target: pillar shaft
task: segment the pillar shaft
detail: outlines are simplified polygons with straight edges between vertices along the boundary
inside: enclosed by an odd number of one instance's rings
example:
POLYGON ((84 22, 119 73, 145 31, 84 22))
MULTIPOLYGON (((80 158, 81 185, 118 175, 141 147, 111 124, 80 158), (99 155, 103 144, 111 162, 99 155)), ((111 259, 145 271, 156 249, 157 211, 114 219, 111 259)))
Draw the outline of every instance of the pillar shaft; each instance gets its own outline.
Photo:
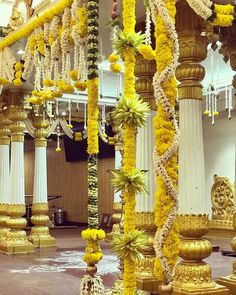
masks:
POLYGON ((153 168, 153 153, 154 143, 153 120, 155 114, 156 106, 154 97, 152 81, 156 68, 155 61, 148 61, 144 59, 141 55, 138 55, 137 58, 135 70, 135 74, 137 78, 136 83, 136 92, 139 94, 140 98, 148 103, 150 107, 150 114, 146 124, 137 130, 138 131, 136 139, 137 143, 136 158, 138 168, 146 171, 146 185, 149 191, 149 195, 145 194, 140 194, 136 196, 136 212, 153 212, 154 198, 155 190, 155 186, 153 168))
POLYGON ((186 2, 182 0, 177 3, 176 27, 178 32, 180 47, 180 51, 179 64, 176 70, 176 76, 180 83, 178 86, 179 106, 180 135, 179 156, 179 205, 181 214, 178 218, 180 234, 182 238, 179 255, 182 259, 175 268, 173 284, 173 295, 207 294, 224 295, 229 294, 227 288, 218 285, 212 280, 210 267, 203 259, 211 255, 212 247, 210 242, 201 237, 208 232, 209 226, 209 220, 207 214, 198 214, 205 212, 206 208, 205 202, 204 163, 201 108, 202 98, 202 87, 201 83, 205 74, 205 68, 199 63, 206 58, 208 39, 201 35, 201 29, 202 21, 193 11, 186 2))
POLYGON ((150 292, 154 294, 158 289, 159 283, 155 277, 154 270, 155 252, 153 246, 153 239, 156 229, 154 222, 154 215, 153 211, 155 187, 153 168, 153 153, 154 143, 153 120, 154 114, 155 116, 156 105, 154 97, 152 81, 156 68, 155 61, 147 61, 139 54, 136 59, 135 74, 137 78, 136 83, 136 91, 140 98, 148 103, 150 107, 150 114, 146 124, 138 129, 136 140, 136 164, 138 168, 146 171, 146 184, 149 194, 140 194, 136 196, 136 217, 137 219, 136 224, 138 229, 145 231, 149 238, 149 246, 144 255, 144 259, 138 263, 136 267, 137 279, 136 278, 138 288, 144 291, 150 292))
POLYGON ((155 185, 153 167, 153 158, 154 138, 153 123, 153 119, 155 115, 155 111, 151 110, 148 120, 146 125, 140 128, 139 128, 137 136, 137 149, 136 153, 137 161, 137 166, 138 168, 146 171, 146 186, 150 195, 144 193, 136 195, 136 212, 153 212, 154 200, 155 189, 155 185))
POLYGON ((34 190, 33 195, 32 214, 31 221, 35 226, 31 229, 31 233, 29 237, 29 241, 33 243, 35 247, 48 247, 55 246, 56 242, 55 238, 50 235, 48 226, 47 225, 49 221, 48 210, 49 210, 48 205, 47 182, 47 156, 46 152, 47 142, 47 133, 46 129, 48 126, 48 122, 38 115, 33 118, 33 124, 35 128, 35 155, 34 178, 34 190))
POLYGON ((16 106, 11 105, 9 108, 9 118, 11 121, 10 127, 11 133, 11 154, 10 177, 10 198, 8 208, 8 213, 10 217, 7 221, 7 226, 11 229, 6 235, 6 239, 4 243, 2 248, 3 252, 7 254, 11 254, 26 253, 33 252, 33 246, 27 239, 26 232, 23 230, 26 225, 26 219, 22 217, 26 212, 25 201, 24 178, 24 134, 25 126, 24 121, 27 117, 27 114, 24 109, 22 105, 16 106))
POLYGON ((205 178, 204 155, 203 141, 202 122, 202 112, 201 108, 202 102, 202 87, 201 82, 205 75, 205 68, 199 63, 207 57, 207 47, 208 41, 207 37, 201 35, 201 20, 184 1, 180 1, 177 6, 177 15, 176 24, 179 38, 180 50, 179 64, 176 70, 176 76, 180 83, 178 86, 179 108, 179 125, 180 131, 179 154, 179 209, 180 213, 202 213, 206 212, 205 189, 205 178))
POLYGON ((0 115, 0 247, 1 249, 1 244, 4 239, 5 241, 7 231, 9 231, 6 224, 8 218, 7 213, 7 205, 9 201, 9 151, 10 139, 9 134, 10 136, 9 122, 6 117, 2 112, 0 115))

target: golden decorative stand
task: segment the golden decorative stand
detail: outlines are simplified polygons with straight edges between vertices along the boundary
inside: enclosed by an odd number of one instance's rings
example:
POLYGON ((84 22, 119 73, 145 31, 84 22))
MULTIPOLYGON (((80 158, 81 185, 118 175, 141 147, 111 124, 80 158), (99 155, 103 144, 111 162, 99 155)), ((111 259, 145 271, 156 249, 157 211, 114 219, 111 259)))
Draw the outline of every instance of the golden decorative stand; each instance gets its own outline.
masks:
MULTIPOLYGON (((9 218, 7 215, 7 204, 0 204, 0 245, 6 238, 6 236, 7 232, 11 229, 7 228, 7 221, 9 218)), ((1 249, 1 244, 0 247, 1 249)))
POLYGON ((45 226, 48 224, 49 220, 48 211, 49 211, 48 207, 48 203, 33 203, 32 206, 32 212, 33 216, 31 218, 31 222, 36 226, 32 227, 30 236, 28 238, 29 241, 32 242, 35 247, 40 247, 38 248, 47 247, 55 247, 56 245, 56 239, 50 235, 48 226, 45 226))
MULTIPOLYGON (((217 281, 220 285, 224 285, 225 286, 230 290, 230 294, 234 295, 235 293, 236 295, 236 260, 234 260, 233 265, 233 273, 230 275, 226 277, 219 278, 217 281)), ((231 246, 234 252, 236 252, 236 237, 234 237, 231 242, 231 246)), ((236 215, 234 215, 233 221, 233 225, 235 231, 236 229, 236 215)))
POLYGON ((10 229, 10 231, 8 231, 6 235, 6 239, 1 244, 1 252, 8 254, 28 253, 34 251, 34 248, 32 244, 27 239, 26 233, 23 229, 26 225, 26 219, 21 217, 25 215, 26 209, 24 204, 11 204, 9 205, 8 206, 8 213, 10 217, 7 221, 7 225, 10 229))
POLYGON ((212 253, 212 247, 210 242, 202 237, 204 235, 209 231, 209 219, 207 215, 189 215, 185 214, 178 217, 179 228, 182 239, 179 256, 184 260, 178 263, 175 269, 175 273, 173 283, 173 289, 174 287, 173 295, 184 295, 191 294, 198 295, 202 294, 215 295, 229 295, 229 291, 226 287, 216 284, 212 279, 210 266, 202 260, 206 258, 212 253))
POLYGON ((120 232, 120 224, 122 217, 122 204, 119 202, 114 202, 113 205, 113 210, 114 212, 112 216, 112 223, 113 221, 112 231, 106 235, 106 241, 111 241, 112 239, 113 234, 121 233, 120 232))
POLYGON ((149 292, 153 294, 157 294, 157 291, 161 283, 156 278, 154 272, 154 262, 156 255, 153 246, 153 239, 155 234, 156 228, 154 221, 154 212, 137 212, 136 215, 137 222, 136 225, 139 230, 144 230, 148 236, 149 240, 149 245, 148 249, 144 253, 144 259, 137 264, 136 271, 137 278, 136 280, 138 289, 149 292))
POLYGON ((214 175, 214 183, 211 190, 212 210, 212 219, 210 225, 211 228, 218 229, 233 229, 233 218, 235 209, 234 198, 234 189, 233 185, 227 177, 220 177, 216 175, 214 175))

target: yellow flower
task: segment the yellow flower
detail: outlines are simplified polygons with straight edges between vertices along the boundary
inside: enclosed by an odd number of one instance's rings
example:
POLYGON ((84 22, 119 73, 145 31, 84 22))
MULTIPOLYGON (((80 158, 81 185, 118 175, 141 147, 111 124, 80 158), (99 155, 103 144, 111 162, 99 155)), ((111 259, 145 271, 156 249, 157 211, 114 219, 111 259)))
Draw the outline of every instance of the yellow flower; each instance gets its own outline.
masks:
POLYGON ((85 91, 87 87, 87 83, 85 80, 84 82, 80 81, 76 81, 74 84, 74 87, 79 91, 85 91))
POLYGON ((234 10, 235 10, 233 5, 229 4, 225 5, 221 5, 217 4, 214 3, 214 12, 218 14, 227 15, 232 15, 234 14, 234 10))
POLYGON ((217 15, 213 22, 212 21, 212 25, 217 26, 228 27, 232 25, 234 18, 234 16, 232 15, 225 15, 217 14, 217 15))
POLYGON ((102 252, 98 252, 96 253, 85 253, 83 257, 83 261, 87 263, 87 265, 92 265, 96 264, 101 260, 103 256, 102 252))
POLYGON ((98 146, 98 118, 99 112, 97 104, 98 102, 98 78, 94 78, 96 79, 89 80, 87 81, 88 93, 88 140, 87 138, 88 146, 88 153, 89 155, 98 154, 99 149, 98 146))
POLYGON ((112 63, 117 63, 119 60, 119 56, 115 54, 111 54, 109 57, 109 62, 112 63))
POLYGON ((75 81, 78 79, 78 71, 77 70, 73 70, 69 72, 69 75, 72 80, 75 81))
POLYGON ((14 66, 14 68, 16 72, 19 71, 23 70, 23 63, 19 62, 17 62, 14 66))
POLYGON ((53 94, 54 97, 57 98, 64 96, 62 95, 64 94, 60 91, 54 91, 53 94))
POLYGON ((0 76, 0 85, 9 85, 10 81, 8 79, 4 78, 1 78, 0 76))
POLYGON ((17 87, 19 87, 23 85, 23 83, 21 79, 19 78, 13 80, 13 85, 17 87))
POLYGON ((114 63, 110 65, 110 70, 115 73, 119 73, 120 72, 122 68, 120 64, 114 63))
POLYGON ((53 80, 49 79, 44 79, 43 81, 43 85, 46 87, 52 87, 54 84, 53 80))
POLYGON ((88 12, 86 7, 84 6, 82 6, 78 8, 78 32, 81 38, 84 38, 87 34, 87 26, 88 12))
POLYGON ((140 54, 144 56, 143 57, 147 60, 155 60, 155 52, 150 45, 148 45, 142 44, 139 49, 140 54))
POLYGON ((18 70, 20 71, 15 72, 15 77, 17 78, 21 78, 22 74, 22 70, 18 70))

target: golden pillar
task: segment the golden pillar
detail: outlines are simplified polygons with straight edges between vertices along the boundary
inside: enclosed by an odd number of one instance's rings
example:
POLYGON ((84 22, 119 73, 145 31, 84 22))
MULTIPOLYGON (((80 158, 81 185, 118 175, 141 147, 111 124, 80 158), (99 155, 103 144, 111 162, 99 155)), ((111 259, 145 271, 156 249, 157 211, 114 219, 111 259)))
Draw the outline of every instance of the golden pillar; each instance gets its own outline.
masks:
MULTIPOLYGON (((217 282, 218 283, 225 286, 230 290, 230 294, 232 295, 236 294, 236 260, 234 260, 233 263, 233 272, 231 275, 224 277, 218 279, 217 282)), ((234 252, 236 252, 236 237, 234 237, 231 242, 231 246, 234 252)), ((234 215, 233 222, 233 227, 236 232, 236 215, 234 215)))
POLYGON ((24 183, 24 134, 25 126, 24 122, 27 117, 27 114, 22 105, 9 105, 9 119, 13 122, 9 125, 11 132, 11 157, 10 180, 10 199, 7 212, 10 217, 7 221, 7 226, 10 230, 6 235, 6 239, 3 243, 2 247, 2 251, 7 254, 11 254, 26 253, 33 252, 33 245, 28 241, 27 236, 25 231, 23 230, 27 223, 25 218, 23 218, 26 212, 25 200, 24 183))
POLYGON ((34 192, 32 208, 32 214, 31 221, 35 226, 31 228, 31 233, 29 237, 29 241, 33 243, 35 247, 47 247, 56 246, 56 242, 55 238, 50 235, 48 226, 47 225, 49 221, 48 211, 49 211, 48 205, 47 186, 47 167, 46 162, 47 132, 48 122, 40 116, 33 116, 33 125, 35 128, 34 134, 35 136, 35 160, 34 183, 34 192))
MULTIPOLYGON (((234 23, 234 25, 228 28, 222 28, 219 35, 220 39, 220 41, 224 44, 221 48, 221 53, 224 55, 224 59, 227 60, 229 59, 231 68, 235 71, 236 71, 236 34, 235 36, 236 30, 236 26, 234 23)), ((218 283, 227 287, 232 295, 236 294, 236 260, 234 260, 233 265, 233 273, 227 277, 223 277, 218 279, 217 282, 218 283)), ((236 252, 236 238, 235 236, 231 242, 231 246, 234 252, 236 252)), ((236 229, 236 217, 234 214, 233 219, 233 227, 235 231, 236 229)), ((235 75, 232 82, 233 87, 236 88, 236 75, 235 75)))
POLYGON ((9 124, 10 122, 7 117, 5 111, 5 115, 1 110, 0 117, 0 249, 2 243, 6 238, 6 233, 10 230, 7 226, 7 219, 9 218, 7 215, 7 205, 9 201, 9 157, 10 133, 9 124))
POLYGON ((156 103, 154 97, 154 93, 152 81, 156 70, 156 65, 154 60, 152 61, 145 60, 142 55, 137 55, 135 70, 135 76, 137 77, 136 84, 136 91, 142 100, 148 102, 150 109, 150 115, 146 125, 138 130, 137 139, 137 166, 138 168, 147 170, 147 185, 150 195, 141 196, 141 195, 136 197, 136 208, 137 228, 145 231, 149 238, 149 247, 144 253, 144 259, 139 262, 136 268, 137 280, 137 288, 141 290, 156 294, 160 283, 157 280, 154 273, 154 262, 156 255, 153 246, 153 240, 156 229, 154 222, 154 214, 153 210, 155 187, 152 168, 152 153, 154 145, 153 126, 153 122, 152 122, 156 109, 156 103))
POLYGON ((229 294, 227 289, 215 283, 211 277, 211 269, 209 265, 202 260, 211 255, 212 249, 210 242, 201 237, 209 231, 209 220, 207 214, 199 214, 205 212, 206 208, 205 199, 204 168, 204 157, 202 127, 202 112, 201 108, 202 92, 202 87, 201 83, 205 74, 205 68, 199 63, 206 58, 208 39, 202 35, 202 21, 193 11, 185 1, 178 1, 177 6, 176 26, 178 32, 180 47, 180 51, 179 64, 176 70, 176 76, 180 83, 178 86, 179 108, 180 136, 179 159, 179 210, 181 214, 178 218, 179 228, 182 239, 179 256, 184 260, 176 265, 173 283, 173 295, 183 295, 192 294, 196 295, 205 294, 229 294))

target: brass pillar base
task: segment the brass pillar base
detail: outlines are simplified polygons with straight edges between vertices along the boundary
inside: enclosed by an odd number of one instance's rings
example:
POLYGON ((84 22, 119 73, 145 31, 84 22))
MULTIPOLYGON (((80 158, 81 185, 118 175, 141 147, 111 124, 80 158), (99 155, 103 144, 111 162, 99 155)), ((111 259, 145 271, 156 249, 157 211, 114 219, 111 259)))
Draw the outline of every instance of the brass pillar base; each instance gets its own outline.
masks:
POLYGON ((51 247, 55 247, 56 245, 56 239, 50 235, 49 230, 49 228, 45 226, 36 226, 31 229, 31 233, 28 239, 34 246, 35 247, 42 248, 51 247))
POLYGON ((137 288, 141 290, 145 290, 145 291, 150 293, 153 294, 159 294, 158 289, 159 291, 159 288, 162 283, 162 282, 157 281, 155 278, 151 278, 137 277, 136 280, 137 288))
POLYGON ((236 276, 234 275, 228 275, 230 276, 219 278, 217 281, 217 283, 224 286, 229 289, 231 295, 232 295, 236 294, 236 276))
POLYGON ((229 290, 224 286, 218 285, 212 280, 211 273, 211 266, 202 260, 206 258, 212 253, 212 247, 209 241, 201 237, 207 234, 209 227, 209 219, 207 215, 184 214, 186 215, 179 215, 177 220, 179 224, 179 231, 182 236, 182 239, 179 256, 184 259, 176 265, 173 283, 173 295, 198 295, 202 294, 213 295, 230 295, 229 290))
POLYGON ((36 226, 32 227, 30 237, 29 235, 28 240, 34 244, 34 247, 44 248, 49 247, 55 247, 56 245, 56 239, 50 235, 49 229, 47 225, 49 221, 48 212, 48 203, 33 203, 32 206, 32 211, 33 215, 31 218, 31 222, 36 226))
POLYGON ((201 294, 208 295, 228 295, 230 294, 228 289, 226 287, 216 284, 215 283, 215 287, 211 288, 200 288, 188 289, 174 288, 173 295, 203 295, 201 294))
POLYGON ((5 254, 18 254, 29 253, 34 252, 34 248, 32 244, 27 240, 27 236, 25 231, 23 230, 14 230, 10 231, 6 234, 6 238, 0 245, 0 252, 4 253, 5 254))
POLYGON ((32 244, 28 241, 26 233, 23 229, 26 225, 26 219, 22 217, 25 213, 26 212, 24 204, 9 204, 8 207, 8 213, 10 217, 10 218, 7 219, 6 226, 10 228, 9 232, 7 232, 6 237, 6 238, 1 245, 0 250, 2 252, 6 254, 12 254, 29 253, 34 251, 34 248, 32 244))

